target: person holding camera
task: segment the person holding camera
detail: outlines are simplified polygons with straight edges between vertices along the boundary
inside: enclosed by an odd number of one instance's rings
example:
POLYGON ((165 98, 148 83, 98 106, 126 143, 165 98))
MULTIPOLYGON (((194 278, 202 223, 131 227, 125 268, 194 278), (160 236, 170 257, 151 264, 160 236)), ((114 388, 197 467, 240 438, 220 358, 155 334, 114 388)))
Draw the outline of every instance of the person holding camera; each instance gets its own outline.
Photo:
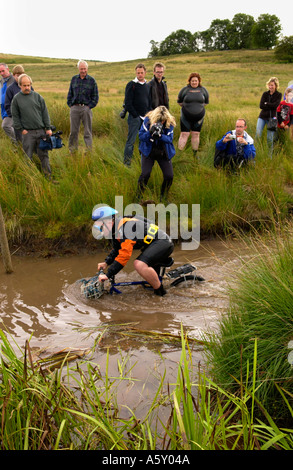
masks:
POLYGON ((77 65, 79 72, 80 73, 72 77, 67 97, 67 103, 70 108, 70 125, 69 148, 70 152, 73 152, 78 149, 78 139, 80 124, 82 123, 84 127, 84 140, 85 144, 88 149, 92 149, 92 109, 98 104, 99 98, 98 87, 94 78, 88 74, 88 65, 86 61, 80 60, 77 65))
POLYGON ((171 159, 175 156, 175 149, 173 143, 173 132, 176 125, 175 119, 170 113, 168 109, 164 106, 160 106, 153 110, 147 113, 139 132, 139 149, 141 156, 141 173, 138 180, 138 197, 141 197, 150 177, 155 161, 157 161, 163 173, 163 182, 161 188, 160 199, 162 200, 167 194, 173 182, 173 168, 171 159))
POLYGON ((42 170, 46 178, 53 181, 51 177, 51 169, 49 159, 48 150, 44 150, 39 147, 41 139, 46 135, 51 136, 52 134, 50 119, 46 104, 44 98, 36 92, 32 90, 32 79, 26 74, 21 74, 18 80, 20 88, 20 92, 15 95, 12 101, 11 107, 11 111, 14 129, 22 134, 22 142, 23 150, 31 161, 33 158, 33 153, 36 153, 40 159, 42 170))
POLYGON ((229 131, 219 140, 216 143, 216 149, 214 161, 215 168, 228 167, 231 169, 236 169, 246 165, 254 160, 256 153, 253 140, 246 131, 247 126, 245 119, 239 118, 236 122, 235 130, 229 131))
POLYGON ((135 67, 136 77, 127 84, 125 90, 125 97, 124 106, 125 112, 128 112, 128 134, 124 152, 124 165, 130 166, 133 154, 134 146, 135 141, 145 115, 151 108, 150 107, 149 91, 145 77, 146 73, 146 67, 140 63, 135 67))

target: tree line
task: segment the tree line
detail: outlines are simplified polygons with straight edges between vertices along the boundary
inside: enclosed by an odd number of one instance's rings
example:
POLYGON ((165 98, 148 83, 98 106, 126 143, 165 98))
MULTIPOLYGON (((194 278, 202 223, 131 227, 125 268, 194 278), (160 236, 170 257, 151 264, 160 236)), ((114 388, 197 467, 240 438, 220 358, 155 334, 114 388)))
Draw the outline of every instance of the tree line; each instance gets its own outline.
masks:
POLYGON ((254 49, 259 48, 270 49, 277 45, 282 28, 279 18, 275 15, 265 14, 261 14, 256 20, 251 16, 243 13, 239 13, 234 16, 232 20, 226 19, 221 20, 217 19, 213 20, 208 30, 192 33, 182 29, 173 32, 162 41, 158 42, 150 40, 151 50, 149 53, 149 57, 163 56, 196 52, 203 52, 217 50, 221 50, 254 49))

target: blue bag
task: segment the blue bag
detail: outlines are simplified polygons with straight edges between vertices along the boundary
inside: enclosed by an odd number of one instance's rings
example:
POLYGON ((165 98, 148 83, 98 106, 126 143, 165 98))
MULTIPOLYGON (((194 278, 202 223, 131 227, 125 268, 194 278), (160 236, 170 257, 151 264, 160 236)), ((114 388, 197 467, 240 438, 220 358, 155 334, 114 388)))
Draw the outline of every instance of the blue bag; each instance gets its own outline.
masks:
POLYGON ((41 139, 39 144, 39 148, 43 150, 50 150, 62 148, 64 145, 60 136, 58 135, 59 133, 54 134, 51 136, 45 136, 42 138, 41 139))

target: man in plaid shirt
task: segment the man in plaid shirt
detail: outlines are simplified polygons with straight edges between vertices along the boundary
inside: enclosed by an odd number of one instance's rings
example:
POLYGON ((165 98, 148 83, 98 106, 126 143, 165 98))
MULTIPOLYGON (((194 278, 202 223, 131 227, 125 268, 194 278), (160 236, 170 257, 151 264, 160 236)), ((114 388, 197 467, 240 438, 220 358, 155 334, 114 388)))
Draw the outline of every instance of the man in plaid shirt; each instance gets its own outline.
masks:
POLYGON ((84 141, 88 149, 91 149, 92 145, 92 109, 97 105, 99 98, 98 88, 95 79, 88 74, 88 64, 84 61, 80 60, 77 65, 79 70, 79 74, 72 77, 67 98, 67 103, 70 108, 70 125, 69 148, 71 152, 77 150, 78 146, 78 137, 81 121, 84 127, 84 141))

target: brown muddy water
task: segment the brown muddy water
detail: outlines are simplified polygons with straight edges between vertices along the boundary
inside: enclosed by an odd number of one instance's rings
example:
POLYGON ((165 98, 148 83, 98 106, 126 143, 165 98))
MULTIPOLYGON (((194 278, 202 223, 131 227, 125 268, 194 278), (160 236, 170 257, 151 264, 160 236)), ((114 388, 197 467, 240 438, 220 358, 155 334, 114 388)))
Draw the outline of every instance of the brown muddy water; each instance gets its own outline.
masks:
MULTIPOLYGON (((202 242, 196 251, 183 251, 177 246, 173 255, 175 262, 173 268, 190 261, 197 266, 197 273, 206 280, 187 288, 182 285, 176 288, 171 288, 165 297, 157 297, 140 286, 123 288, 123 294, 106 295, 96 300, 88 300, 81 296, 79 279, 93 276, 96 272, 98 262, 105 258, 105 252, 99 251, 95 254, 46 259, 12 256, 13 274, 4 273, 3 263, 0 264, 0 327, 11 334, 20 348, 24 347, 25 341, 29 339, 31 348, 41 348, 43 356, 67 348, 77 348, 81 350, 91 350, 90 361, 99 365, 102 375, 105 375, 107 351, 109 351, 109 374, 114 377, 119 377, 119 364, 123 363, 129 372, 127 381, 119 386, 118 401, 134 410, 137 417, 142 416, 157 391, 160 378, 166 373, 165 383, 175 384, 181 352, 180 343, 166 343, 145 334, 130 336, 130 329, 167 334, 180 335, 181 323, 190 338, 201 339, 202 332, 217 328, 217 322, 228 306, 227 284, 241 264, 241 259, 249 256, 247 249, 237 242, 202 242), (112 327, 128 324, 122 335, 112 327)), ((200 347, 192 345, 193 363, 197 370, 199 363, 204 367, 204 357, 200 347)), ((116 276, 117 281, 137 278, 130 262, 125 269, 116 276)))

